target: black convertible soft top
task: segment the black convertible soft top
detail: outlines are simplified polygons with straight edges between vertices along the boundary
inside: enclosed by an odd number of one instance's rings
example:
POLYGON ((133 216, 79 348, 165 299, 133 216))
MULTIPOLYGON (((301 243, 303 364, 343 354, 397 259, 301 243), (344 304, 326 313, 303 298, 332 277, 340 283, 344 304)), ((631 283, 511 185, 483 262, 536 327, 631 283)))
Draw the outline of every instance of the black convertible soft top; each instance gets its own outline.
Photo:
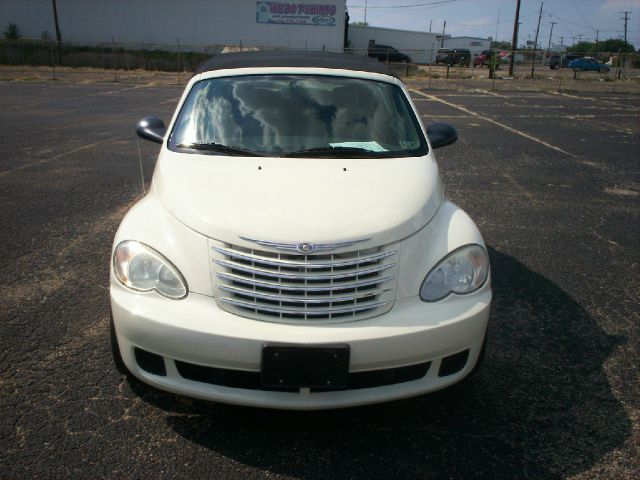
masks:
POLYGON ((198 66, 194 74, 224 69, 266 67, 303 67, 341 69, 361 71, 392 75, 387 65, 375 59, 362 55, 338 53, 299 51, 252 51, 216 55, 198 66))

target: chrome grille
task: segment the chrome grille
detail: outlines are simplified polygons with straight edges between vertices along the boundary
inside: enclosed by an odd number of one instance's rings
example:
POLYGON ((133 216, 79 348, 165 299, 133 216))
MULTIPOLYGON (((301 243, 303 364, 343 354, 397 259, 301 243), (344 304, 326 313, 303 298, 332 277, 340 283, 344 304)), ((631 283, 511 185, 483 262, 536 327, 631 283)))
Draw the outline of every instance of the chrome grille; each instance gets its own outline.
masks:
POLYGON ((382 247, 343 253, 303 254, 252 249, 210 241, 213 278, 216 297, 221 308, 239 315, 267 321, 286 322, 307 321, 348 321, 372 317, 384 313, 390 309, 395 297, 397 250, 390 247, 382 247))

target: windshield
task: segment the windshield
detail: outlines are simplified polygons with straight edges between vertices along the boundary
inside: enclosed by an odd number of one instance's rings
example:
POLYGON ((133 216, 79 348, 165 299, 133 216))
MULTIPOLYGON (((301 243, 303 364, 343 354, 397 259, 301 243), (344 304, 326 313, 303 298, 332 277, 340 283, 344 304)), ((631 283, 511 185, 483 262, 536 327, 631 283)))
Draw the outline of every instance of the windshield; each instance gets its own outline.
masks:
POLYGON ((169 140, 169 149, 187 152, 232 155, 304 156, 325 157, 343 157, 419 156, 427 154, 427 145, 418 122, 402 89, 396 85, 384 82, 344 77, 309 75, 247 75, 203 80, 194 85, 180 112, 169 140))

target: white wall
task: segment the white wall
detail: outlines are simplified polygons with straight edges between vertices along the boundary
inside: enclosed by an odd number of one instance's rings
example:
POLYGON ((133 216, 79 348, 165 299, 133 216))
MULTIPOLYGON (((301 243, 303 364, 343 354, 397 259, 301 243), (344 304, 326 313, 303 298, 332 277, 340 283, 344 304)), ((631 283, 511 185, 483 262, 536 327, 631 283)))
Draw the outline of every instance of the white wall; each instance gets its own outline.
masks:
MULTIPOLYGON (((335 25, 286 25, 257 23, 257 0, 57 0, 59 22, 63 41, 91 44, 112 41, 134 43, 172 44, 191 45, 228 45, 259 46, 320 50, 341 51, 343 46, 345 0, 301 0, 295 4, 336 5, 335 25)), ((0 26, 4 29, 8 23, 16 23, 25 38, 40 38, 43 31, 48 31, 51 38, 55 38, 55 30, 51 0, 0 0, 0 26)), ((282 0, 282 3, 294 4, 293 0, 282 0)))
POLYGON ((373 40, 378 44, 389 45, 410 56, 415 63, 431 63, 434 56, 432 52, 437 51, 436 36, 434 33, 410 31, 366 26, 359 26, 349 25, 348 36, 351 43, 350 47, 356 49, 356 53, 366 54, 367 49, 369 44, 369 40, 373 40))

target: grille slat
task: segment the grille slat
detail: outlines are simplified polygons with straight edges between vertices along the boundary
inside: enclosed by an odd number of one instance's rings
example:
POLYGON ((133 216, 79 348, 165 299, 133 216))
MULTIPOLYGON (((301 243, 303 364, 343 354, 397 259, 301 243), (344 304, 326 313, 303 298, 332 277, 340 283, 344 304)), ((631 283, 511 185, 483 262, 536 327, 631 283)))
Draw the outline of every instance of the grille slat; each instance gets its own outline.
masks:
POLYGON ((332 314, 351 313, 380 307, 388 304, 391 302, 373 302, 361 304, 353 306, 338 308, 318 308, 311 311, 304 308, 286 307, 288 308, 257 304, 252 302, 244 301, 226 297, 221 297, 217 300, 227 303, 252 310, 258 309, 274 313, 305 315, 319 315, 326 316, 332 314))
POLYGON ((386 283, 395 278, 392 276, 379 277, 375 279, 353 282, 349 283, 345 282, 338 285, 319 286, 315 286, 302 287, 298 284, 294 285, 256 280, 239 275, 229 273, 217 272, 216 276, 221 279, 243 283, 257 287, 279 289, 284 291, 307 292, 328 292, 336 290, 353 289, 386 283))
POLYGON ((214 261, 219 265, 233 270, 237 270, 251 274, 283 279, 314 280, 320 280, 333 281, 337 279, 348 278, 376 273, 386 270, 395 266, 395 264, 389 264, 363 269, 354 269, 346 272, 321 274, 293 273, 286 271, 282 271, 282 267, 278 267, 273 270, 267 270, 263 268, 257 268, 232 261, 222 260, 217 260, 214 261))
POLYGON ((387 252, 366 257, 359 257, 354 260, 337 261, 330 263, 320 262, 315 262, 311 256, 305 256, 310 259, 307 261, 295 261, 284 259, 274 259, 274 257, 267 257, 239 252, 227 248, 213 247, 213 250, 227 257, 252 262, 253 266, 256 264, 263 264, 266 266, 273 266, 282 268, 325 269, 331 270, 332 269, 359 265, 365 263, 377 262, 377 261, 396 254, 396 251, 387 252))
POLYGON ((349 321, 366 318, 384 313, 390 309, 395 298, 396 260, 397 250, 385 247, 370 248, 366 250, 315 255, 255 250, 228 244, 217 244, 211 240, 214 285, 219 307, 245 317, 277 322, 314 321, 349 321))
POLYGON ((361 298, 381 294, 389 290, 371 290, 352 295, 334 296, 314 296, 310 299, 302 297, 295 297, 263 293, 253 290, 246 289, 233 286, 221 285, 219 283, 218 288, 227 292, 247 296, 253 296, 257 298, 275 301, 288 302, 304 304, 328 303, 355 301, 361 298))

